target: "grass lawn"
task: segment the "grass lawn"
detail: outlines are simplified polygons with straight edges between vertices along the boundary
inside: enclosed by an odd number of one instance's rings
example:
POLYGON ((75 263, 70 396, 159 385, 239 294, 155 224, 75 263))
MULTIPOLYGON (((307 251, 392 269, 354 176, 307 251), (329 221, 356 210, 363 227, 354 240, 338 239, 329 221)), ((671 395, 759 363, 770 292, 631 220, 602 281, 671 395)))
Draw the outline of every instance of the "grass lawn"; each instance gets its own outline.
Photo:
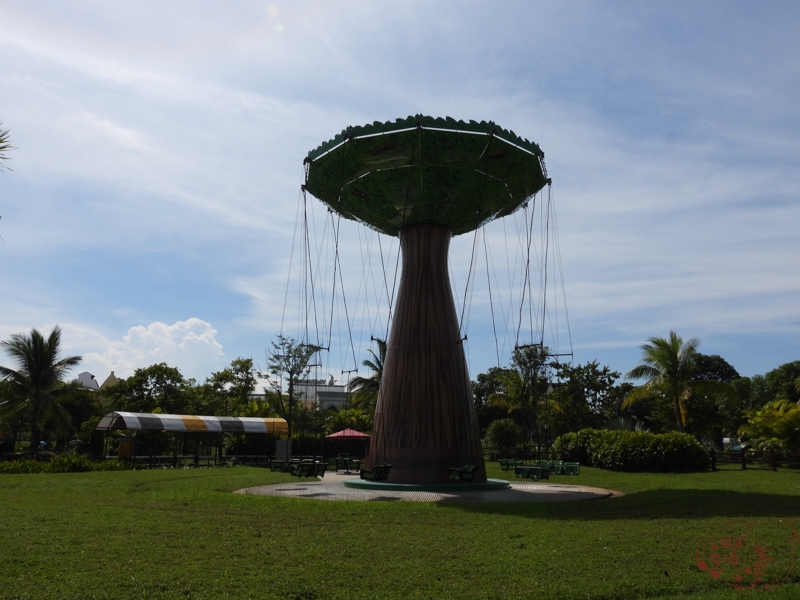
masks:
MULTIPOLYGON (((337 502, 230 494, 238 488, 289 481, 290 477, 261 469, 240 467, 215 469, 107 472, 0 476, 0 599, 166 599, 269 598, 315 600, 333 598, 534 598, 538 599, 737 598, 737 591, 696 568, 694 559, 696 542, 718 521, 739 518, 766 520, 800 515, 800 473, 727 470, 697 474, 623 474, 582 467, 580 477, 554 477, 552 481, 610 488, 625 492, 625 497, 569 503, 537 504, 440 504, 393 502, 337 502)), ((759 598, 800 598, 800 563, 776 591, 754 593, 759 598)), ((496 463, 488 463, 489 477, 505 477, 496 463)))

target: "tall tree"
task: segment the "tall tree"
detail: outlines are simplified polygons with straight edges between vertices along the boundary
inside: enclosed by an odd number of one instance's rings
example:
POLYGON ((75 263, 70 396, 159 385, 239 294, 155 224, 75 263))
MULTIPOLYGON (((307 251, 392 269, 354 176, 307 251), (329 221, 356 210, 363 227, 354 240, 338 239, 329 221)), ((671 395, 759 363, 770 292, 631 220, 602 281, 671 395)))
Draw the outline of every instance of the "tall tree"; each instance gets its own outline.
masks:
POLYGON ((161 363, 149 367, 136 369, 133 375, 120 381, 103 392, 110 410, 149 413, 156 411, 171 414, 194 414, 190 392, 191 382, 186 381, 178 369, 161 363))
MULTIPOLYGON (((742 411, 750 406, 744 406, 741 399, 735 394, 724 395, 695 391, 691 403, 691 410, 685 423, 687 431, 696 435, 702 434, 711 436, 717 446, 722 447, 726 436, 735 435, 739 427, 744 422, 742 411)), ((694 379, 715 381, 727 384, 742 379, 735 368, 718 355, 707 355, 697 352, 695 356, 694 379)))
POLYGON ((648 398, 654 395, 659 396, 669 402, 674 413, 678 431, 684 432, 690 398, 696 393, 728 395, 733 394, 732 389, 727 385, 718 381, 708 380, 697 380, 695 373, 698 339, 694 338, 685 341, 672 330, 668 338, 652 337, 642 347, 643 355, 638 365, 624 376, 629 379, 648 379, 643 385, 633 388, 623 404, 622 409, 627 408, 638 400, 648 398))
POLYGON ((487 399, 494 394, 501 393, 505 390, 504 380, 506 369, 495 366, 489 368, 487 372, 478 374, 475 381, 471 381, 471 386, 476 415, 482 438, 493 421, 507 417, 508 413, 507 409, 503 406, 489 404, 487 399))
POLYGON ((386 341, 379 338, 373 338, 377 345, 378 353, 370 349, 371 359, 366 359, 362 362, 363 366, 371 369, 371 374, 367 377, 357 376, 350 382, 349 391, 353 393, 353 399, 352 404, 355 409, 365 411, 370 417, 374 415, 380 389, 387 349, 386 341))
POLYGON ((556 415, 560 432, 577 431, 584 428, 600 428, 614 416, 616 398, 614 385, 620 374, 611 370, 606 366, 601 367, 595 360, 583 365, 562 364, 557 367, 559 382, 554 385, 553 396, 562 410, 556 415))
POLYGON ((213 412, 222 416, 239 415, 242 411, 251 410, 250 404, 251 396, 255 390, 257 382, 255 376, 253 360, 239 357, 233 360, 230 365, 221 371, 212 373, 210 377, 206 379, 204 386, 207 386, 206 403, 213 412))
POLYGON ((776 400, 784 400, 795 404, 800 403, 800 360, 784 364, 764 375, 769 391, 776 400))
POLYGON ((533 345, 515 349, 512 357, 511 368, 503 370, 502 374, 498 375, 502 391, 489 395, 486 405, 506 408, 509 415, 515 416, 522 424, 525 441, 531 441, 536 435, 538 444, 542 441, 539 437, 540 426, 550 420, 547 410, 559 409, 557 404, 545 398, 550 384, 551 367, 546 360, 549 355, 548 349, 533 345))
POLYGON ((60 358, 61 329, 56 325, 50 335, 46 339, 37 329, 33 329, 30 335, 14 334, 11 339, 0 343, 0 347, 10 356, 17 366, 16 370, 0 365, 0 377, 9 382, 9 392, 11 399, 8 409, 24 412, 29 427, 30 435, 29 445, 33 450, 41 439, 41 425, 51 412, 58 413, 62 419, 69 419, 69 415, 59 404, 60 397, 72 391, 64 387, 62 379, 67 372, 83 359, 79 356, 71 356, 60 358))
POLYGON ((706 355, 696 351, 695 356, 695 362, 694 377, 697 379, 718 381, 724 383, 729 383, 741 377, 736 369, 724 359, 718 355, 706 355))
POLYGON ((276 408, 278 413, 287 420, 288 428, 288 438, 292 439, 292 424, 293 408, 296 402, 295 393, 295 386, 300 382, 306 379, 311 369, 311 358, 321 349, 317 346, 299 343, 294 339, 279 335, 277 339, 272 341, 272 349, 267 351, 268 374, 270 383, 276 393, 276 408), (288 391, 284 400, 284 387, 288 391))

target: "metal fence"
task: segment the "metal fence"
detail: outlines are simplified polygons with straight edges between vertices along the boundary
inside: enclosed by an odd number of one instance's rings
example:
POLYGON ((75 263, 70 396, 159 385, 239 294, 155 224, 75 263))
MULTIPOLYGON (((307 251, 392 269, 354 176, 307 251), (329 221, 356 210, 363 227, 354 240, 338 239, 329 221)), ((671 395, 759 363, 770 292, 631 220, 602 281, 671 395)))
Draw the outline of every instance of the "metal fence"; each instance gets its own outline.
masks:
POLYGON ((743 449, 738 451, 718 452, 712 449, 710 452, 711 464, 712 470, 717 470, 717 464, 734 464, 741 465, 742 470, 752 469, 771 470, 776 471, 779 466, 794 467, 800 466, 800 453, 793 453, 777 451, 773 449, 763 450, 747 450, 743 449))

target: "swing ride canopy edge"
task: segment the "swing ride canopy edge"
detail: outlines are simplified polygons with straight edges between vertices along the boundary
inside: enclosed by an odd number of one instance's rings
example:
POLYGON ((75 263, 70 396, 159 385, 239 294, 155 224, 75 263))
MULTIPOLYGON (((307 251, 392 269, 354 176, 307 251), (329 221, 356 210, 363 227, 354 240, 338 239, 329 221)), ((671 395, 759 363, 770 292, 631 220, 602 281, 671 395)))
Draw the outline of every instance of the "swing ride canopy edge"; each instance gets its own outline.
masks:
POLYGON ((489 221, 513 213, 548 183, 542 152, 537 145, 491 123, 418 116, 391 122, 349 128, 308 154, 305 189, 343 217, 361 222, 384 234, 396 236, 402 227, 414 224, 433 224, 446 226, 454 236, 472 231, 489 221))
POLYGON ((491 133, 509 143, 526 150, 544 160, 544 153, 536 143, 520 137, 512 131, 501 128, 492 121, 470 121, 456 120, 450 117, 432 117, 421 115, 416 115, 383 123, 376 121, 372 124, 360 126, 349 126, 330 140, 321 144, 318 148, 309 152, 306 161, 313 161, 342 144, 348 139, 367 137, 398 131, 420 128, 437 129, 459 132, 466 132, 487 134, 491 133))
POLYGON ((115 411, 105 415, 97 425, 96 430, 141 430, 209 432, 288 434, 288 426, 286 420, 279 418, 229 417, 166 414, 156 413, 138 413, 115 411))

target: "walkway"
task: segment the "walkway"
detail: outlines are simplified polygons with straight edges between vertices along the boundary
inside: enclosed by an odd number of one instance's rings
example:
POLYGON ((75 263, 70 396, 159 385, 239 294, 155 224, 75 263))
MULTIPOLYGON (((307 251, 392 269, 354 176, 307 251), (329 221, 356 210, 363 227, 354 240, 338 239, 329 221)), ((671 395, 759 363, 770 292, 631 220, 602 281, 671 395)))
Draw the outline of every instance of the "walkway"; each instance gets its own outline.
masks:
POLYGON ((302 481, 246 488, 235 492, 245 494, 345 501, 395 501, 418 502, 559 502, 598 499, 623 495, 616 491, 577 485, 545 483, 524 483, 510 482, 510 488, 505 490, 450 493, 437 492, 373 491, 344 487, 344 481, 358 475, 328 472, 322 480, 314 482, 302 481))

